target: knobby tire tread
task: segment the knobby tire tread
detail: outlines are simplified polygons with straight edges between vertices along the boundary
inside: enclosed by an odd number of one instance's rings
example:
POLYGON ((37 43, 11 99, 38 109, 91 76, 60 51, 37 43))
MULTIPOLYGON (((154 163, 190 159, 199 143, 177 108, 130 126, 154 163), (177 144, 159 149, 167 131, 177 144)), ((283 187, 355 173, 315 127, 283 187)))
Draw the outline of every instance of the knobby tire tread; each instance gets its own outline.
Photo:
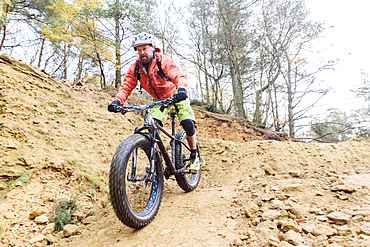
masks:
MULTIPOLYGON (((201 168, 198 173, 195 175, 197 176, 195 181, 192 182, 194 183, 190 183, 185 174, 181 174, 175 175, 175 176, 178 186, 186 192, 189 192, 193 190, 198 186, 200 180, 201 172, 201 168)), ((175 146, 175 165, 176 169, 179 169, 183 167, 182 159, 183 155, 182 148, 183 148, 181 143, 176 141, 175 146)), ((186 138, 186 134, 184 130, 180 130, 176 135, 176 139, 178 139, 184 142, 186 138)), ((197 147, 199 153, 199 146, 198 148, 197 147)))
POLYGON ((149 224, 154 219, 158 212, 161 203, 163 192, 163 168, 158 156, 156 160, 157 186, 157 189, 155 197, 155 201, 153 205, 150 209, 150 213, 144 217, 140 217, 130 208, 125 191, 125 183, 127 163, 135 147, 142 145, 150 151, 150 142, 148 138, 139 134, 135 134, 130 136, 119 145, 115 154, 112 159, 109 178, 110 196, 112 205, 117 216, 124 224, 130 227, 138 229, 142 228, 149 224))

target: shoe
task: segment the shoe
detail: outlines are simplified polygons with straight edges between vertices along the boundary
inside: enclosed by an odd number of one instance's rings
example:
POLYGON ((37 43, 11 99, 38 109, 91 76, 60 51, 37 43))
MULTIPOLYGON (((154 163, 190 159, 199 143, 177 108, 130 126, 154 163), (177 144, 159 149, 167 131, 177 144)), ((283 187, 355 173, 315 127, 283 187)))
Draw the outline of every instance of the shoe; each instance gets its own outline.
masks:
POLYGON ((189 172, 194 174, 198 172, 200 168, 200 161, 199 157, 195 157, 197 158, 191 160, 191 163, 189 168, 189 172))

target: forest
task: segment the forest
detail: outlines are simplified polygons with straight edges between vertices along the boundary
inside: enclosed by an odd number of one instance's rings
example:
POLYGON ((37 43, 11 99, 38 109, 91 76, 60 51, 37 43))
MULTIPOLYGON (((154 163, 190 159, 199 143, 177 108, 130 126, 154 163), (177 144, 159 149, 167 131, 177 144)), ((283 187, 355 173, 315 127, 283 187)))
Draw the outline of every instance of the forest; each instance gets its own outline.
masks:
POLYGON ((127 68, 135 60, 137 55, 131 47, 132 37, 139 32, 147 32, 156 36, 156 45, 162 52, 176 61, 187 76, 190 87, 190 98, 193 102, 204 105, 212 112, 236 116, 254 123, 260 127, 288 133, 291 138, 317 142, 338 142, 356 138, 370 138, 369 118, 370 106, 370 81, 368 75, 364 73, 362 82, 353 93, 364 101, 364 105, 351 112, 345 112, 338 109, 328 109, 326 116, 317 116, 312 113, 322 98, 327 96, 331 89, 316 79, 317 75, 326 70, 333 70, 338 62, 312 55, 321 52, 315 44, 324 36, 329 27, 310 18, 310 11, 305 0, 192 0, 186 1, 134 0, 2 0, 0 8, 0 53, 7 53, 16 58, 46 71, 57 78, 94 85, 99 90, 118 89, 127 68))

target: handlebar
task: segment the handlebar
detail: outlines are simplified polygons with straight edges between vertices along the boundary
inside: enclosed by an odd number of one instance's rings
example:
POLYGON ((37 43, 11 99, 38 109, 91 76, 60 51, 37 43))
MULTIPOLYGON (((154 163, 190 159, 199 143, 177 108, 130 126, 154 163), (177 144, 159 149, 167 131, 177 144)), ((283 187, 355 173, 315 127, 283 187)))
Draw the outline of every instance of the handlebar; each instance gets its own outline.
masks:
POLYGON ((157 105, 162 104, 162 107, 166 108, 174 104, 174 97, 170 97, 172 98, 169 98, 154 102, 153 103, 149 105, 137 106, 117 106, 116 108, 117 112, 121 112, 123 114, 127 113, 128 111, 127 109, 141 110, 141 111, 152 108, 157 105))

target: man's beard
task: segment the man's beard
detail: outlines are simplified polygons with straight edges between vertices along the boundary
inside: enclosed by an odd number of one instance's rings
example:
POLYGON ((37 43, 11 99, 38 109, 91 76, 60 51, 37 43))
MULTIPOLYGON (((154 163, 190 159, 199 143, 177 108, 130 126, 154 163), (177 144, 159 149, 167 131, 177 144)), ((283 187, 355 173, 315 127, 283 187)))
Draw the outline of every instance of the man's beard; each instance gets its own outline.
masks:
POLYGON ((151 57, 144 55, 140 57, 141 62, 144 64, 148 64, 150 61, 152 57, 151 57))

